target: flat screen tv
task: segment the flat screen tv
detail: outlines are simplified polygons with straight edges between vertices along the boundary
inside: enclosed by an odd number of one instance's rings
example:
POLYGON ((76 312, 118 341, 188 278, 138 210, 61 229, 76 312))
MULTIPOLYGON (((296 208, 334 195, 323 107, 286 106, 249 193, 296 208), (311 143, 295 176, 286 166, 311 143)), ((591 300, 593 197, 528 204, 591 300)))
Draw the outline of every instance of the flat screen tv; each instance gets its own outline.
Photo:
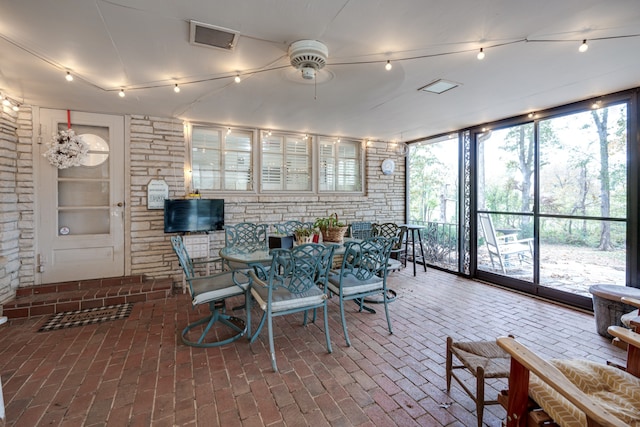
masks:
POLYGON ((222 230, 224 225, 224 199, 178 199, 174 200, 166 199, 164 203, 164 233, 171 233, 198 232, 205 232, 217 230, 222 230))

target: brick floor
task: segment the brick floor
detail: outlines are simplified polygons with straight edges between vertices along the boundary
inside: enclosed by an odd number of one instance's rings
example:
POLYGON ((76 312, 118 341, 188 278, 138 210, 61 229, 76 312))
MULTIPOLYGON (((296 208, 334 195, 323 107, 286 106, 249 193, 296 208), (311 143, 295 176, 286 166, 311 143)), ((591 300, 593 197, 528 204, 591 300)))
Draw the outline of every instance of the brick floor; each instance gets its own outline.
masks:
MULTIPOLYGON (((202 349, 183 346, 178 333, 188 323, 205 312, 192 309, 188 297, 181 294, 161 300, 136 303, 129 319, 43 333, 35 332, 48 316, 11 321, 0 328, 0 375, 2 379, 8 426, 307 426, 475 426, 476 419, 473 401, 455 384, 448 396, 444 376, 446 335, 462 340, 492 339, 510 333, 545 357, 582 357, 605 363, 606 359, 622 362, 625 354, 597 334, 592 315, 430 269, 413 277, 409 269, 392 275, 389 282, 399 295, 390 307, 395 334, 388 335, 383 310, 373 314, 348 310, 348 323, 353 347, 346 348, 335 298, 330 301, 330 329, 334 353, 326 353, 321 312, 316 323, 303 328, 300 314, 275 319, 278 374, 271 371, 266 332, 251 346, 244 338, 221 348, 202 349)), ((487 426, 499 426, 505 414, 500 406, 488 406, 483 420, 487 426)), ((504 382, 489 383, 487 395, 498 393, 504 382)), ((233 308, 242 302, 239 298, 227 305, 233 308)))

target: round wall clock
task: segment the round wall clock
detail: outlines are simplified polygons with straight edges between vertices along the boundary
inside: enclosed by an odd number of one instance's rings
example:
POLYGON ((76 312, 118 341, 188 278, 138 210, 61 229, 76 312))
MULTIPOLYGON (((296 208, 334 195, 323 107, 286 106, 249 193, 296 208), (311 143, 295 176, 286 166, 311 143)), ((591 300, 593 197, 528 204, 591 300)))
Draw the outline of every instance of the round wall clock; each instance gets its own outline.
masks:
POLYGON ((395 168, 395 164, 394 160, 390 159, 386 159, 382 162, 381 169, 384 175, 389 175, 393 173, 395 168))

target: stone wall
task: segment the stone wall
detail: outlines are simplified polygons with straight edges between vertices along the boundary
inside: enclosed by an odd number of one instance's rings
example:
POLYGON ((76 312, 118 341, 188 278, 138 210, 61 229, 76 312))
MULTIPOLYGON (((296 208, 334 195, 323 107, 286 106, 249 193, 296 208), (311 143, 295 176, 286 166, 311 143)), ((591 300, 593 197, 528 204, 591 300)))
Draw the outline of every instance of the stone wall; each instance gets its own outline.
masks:
POLYGON ((19 282, 18 274, 20 267, 19 240, 20 234, 19 224, 20 216, 18 209, 17 181, 18 167, 18 152, 17 148, 18 140, 17 128, 18 114, 9 108, 0 105, 0 303, 12 297, 19 282))
MULTIPOLYGON (((182 120, 135 115, 126 118, 125 131, 125 179, 125 249, 125 274, 142 274, 152 277, 172 277, 177 281, 182 279, 178 264, 170 245, 170 235, 165 235, 163 229, 163 210, 147 210, 147 185, 151 179, 164 179, 170 186, 170 198, 182 198, 185 194, 184 176, 186 148, 182 120)), ((336 212, 342 221, 404 222, 405 161, 392 144, 373 142, 367 145, 365 193, 361 195, 218 195, 205 193, 203 197, 223 197, 225 201, 225 223, 232 224, 246 221, 272 223, 295 219, 307 221, 336 212), (395 174, 383 175, 379 166, 386 157, 396 160, 395 174)), ((35 219, 33 154, 34 150, 34 119, 30 107, 22 106, 20 112, 3 111, 0 121, 0 267, 0 302, 12 298, 17 286, 29 286, 35 284, 35 219)), ((224 241, 224 232, 212 232, 210 236, 211 256, 216 256, 224 241)))
MULTIPOLYGON (((232 195, 209 195, 205 193, 203 197, 221 197, 225 199, 225 224, 233 224, 243 222, 273 223, 296 219, 308 221, 336 212, 341 221, 404 222, 405 192, 405 160, 394 145, 380 142, 370 142, 366 150, 366 189, 363 195, 232 195), (393 175, 384 175, 380 168, 382 161, 387 158, 396 160, 396 169, 393 175)), ((130 223, 131 273, 160 277, 172 276, 176 281, 181 280, 177 259, 170 246, 170 235, 163 235, 163 212, 146 209, 146 185, 152 177, 164 179, 170 185, 170 198, 182 198, 185 194, 183 175, 186 150, 182 125, 168 119, 135 116, 131 118, 131 150, 130 223)), ((224 233, 219 231, 210 233, 211 256, 215 257, 224 243, 224 233)))

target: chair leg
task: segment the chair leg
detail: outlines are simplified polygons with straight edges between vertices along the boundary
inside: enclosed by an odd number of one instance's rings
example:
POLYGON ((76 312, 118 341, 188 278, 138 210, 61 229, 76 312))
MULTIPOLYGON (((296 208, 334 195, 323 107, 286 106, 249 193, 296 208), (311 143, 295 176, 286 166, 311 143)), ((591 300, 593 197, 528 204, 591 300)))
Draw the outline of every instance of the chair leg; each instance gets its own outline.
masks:
POLYGON ((477 413, 478 427, 482 427, 483 421, 484 399, 484 369, 481 367, 477 367, 477 372, 476 403, 477 413))
POLYGON ((350 347, 351 345, 347 330, 347 326, 346 321, 344 309, 344 300, 340 297, 340 302, 339 306, 340 306, 341 319, 346 342, 346 345, 350 347))
POLYGON ((452 371, 452 351, 451 349, 453 341, 451 337, 447 337, 446 344, 446 389, 448 394, 450 391, 452 371))
POLYGON ((388 294, 386 290, 386 288, 383 292, 383 296, 384 306, 387 322, 390 335, 391 334, 393 334, 389 312, 388 307, 388 294))
POLYGON ((256 340, 260 333, 265 323, 265 321, 267 317, 267 313, 265 312, 264 311, 260 321, 255 333, 250 338, 250 344, 254 342, 256 340))
POLYGON ((186 345, 197 347, 215 347, 224 345, 232 342, 243 336, 247 330, 246 322, 241 319, 224 314, 221 310, 223 309, 216 307, 214 302, 210 303, 211 315, 196 321, 186 326, 183 330, 181 336, 182 342, 186 345), (236 333, 234 335, 224 340, 212 342, 205 342, 204 340, 212 327, 217 322, 223 324, 236 333), (186 337, 191 329, 206 323, 207 325, 197 341, 192 341, 186 337))
POLYGON ((270 348, 271 362, 274 373, 278 371, 276 361, 274 341, 273 334, 273 323, 271 315, 267 315, 269 342, 270 348))
MULTIPOLYGON (((329 332, 328 317, 328 304, 326 300, 325 299, 323 308, 324 314, 324 324, 325 334, 327 345, 328 353, 332 353, 332 349, 329 332)), ((315 308, 314 310, 314 318, 315 316, 315 308)))
POLYGON ((250 287, 248 287, 245 296, 245 308, 247 319, 247 337, 250 341, 252 337, 251 332, 251 315, 252 303, 251 298, 252 300, 252 295, 250 291, 250 287))

